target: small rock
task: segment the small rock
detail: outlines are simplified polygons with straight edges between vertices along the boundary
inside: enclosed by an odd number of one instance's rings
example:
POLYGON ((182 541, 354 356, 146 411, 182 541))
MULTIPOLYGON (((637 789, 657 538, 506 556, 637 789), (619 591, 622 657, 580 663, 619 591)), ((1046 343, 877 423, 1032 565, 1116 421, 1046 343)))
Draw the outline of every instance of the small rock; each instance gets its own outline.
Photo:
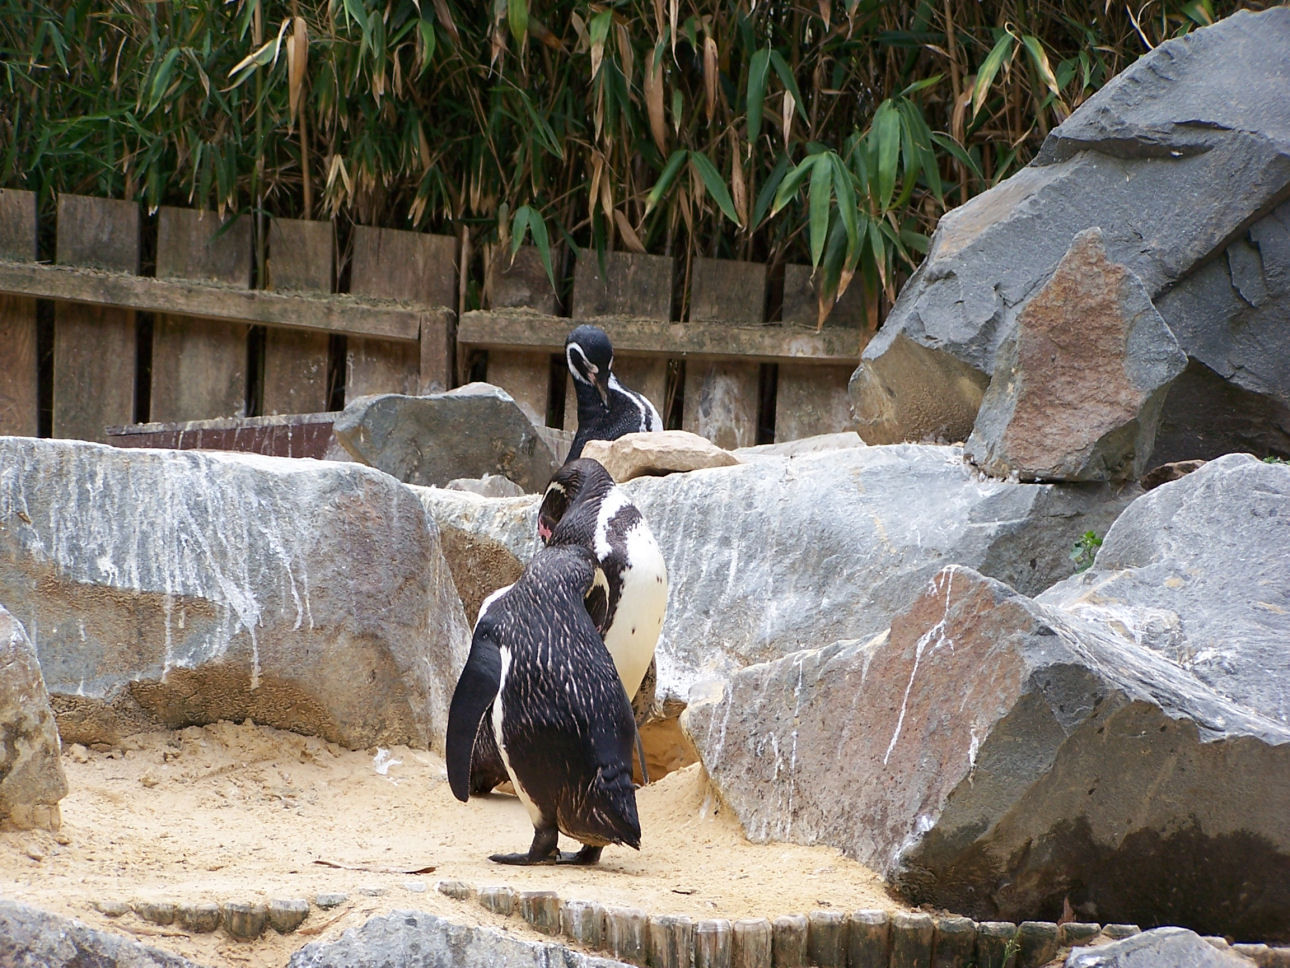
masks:
POLYGON ((1133 968, 1162 965, 1196 968, 1249 968, 1251 962, 1230 950, 1224 951, 1210 945, 1193 931, 1177 927, 1162 927, 1105 945, 1073 949, 1065 962, 1066 968, 1133 968))
POLYGON ((24 854, 30 859, 38 863, 44 860, 46 855, 43 849, 38 845, 33 843, 24 847, 24 854))
POLYGON ((1197 459, 1193 460, 1175 461, 1155 466, 1140 478, 1140 484, 1144 490, 1151 490, 1163 484, 1178 480, 1200 468, 1207 461, 1197 459))
POLYGON ((381 896, 387 893, 387 888, 376 885, 367 885, 358 887, 358 893, 366 896, 375 897, 381 896))
POLYGON ((125 902, 117 900, 102 900, 93 902, 93 907, 102 914, 109 918, 117 918, 124 915, 130 911, 130 906, 125 902))
POLYGON ((167 901, 135 901, 132 906, 135 913, 144 920, 160 925, 169 925, 175 920, 175 906, 173 902, 167 901))
POLYGON ((267 917, 269 925, 280 934, 286 934, 295 930, 308 916, 310 909, 308 901, 303 898, 292 898, 290 899, 274 899, 269 902, 267 908, 267 917))
POLYGON ((183 927, 189 931, 196 933, 209 933, 214 931, 218 928, 221 918, 221 908, 213 902, 178 903, 175 909, 175 920, 183 927))
POLYGON ((157 786, 160 782, 152 771, 148 770, 139 777, 140 784, 145 788, 152 788, 157 786))
POLYGON ((238 940, 256 940, 263 932, 267 919, 267 907, 261 903, 245 903, 229 902, 224 904, 222 912, 225 928, 231 936, 238 940))
POLYGON ((1140 928, 1137 924, 1129 924, 1117 923, 1103 925, 1102 932, 1104 936, 1113 940, 1120 940, 1132 937, 1142 932, 1140 928))
POLYGON ((741 463, 737 457, 700 436, 686 431, 672 431, 631 433, 612 441, 588 441, 581 456, 598 460, 619 483, 643 476, 658 476, 713 467, 731 466, 741 463))
POLYGON ((469 492, 485 497, 496 498, 506 498, 524 496, 525 490, 505 476, 498 474, 487 474, 480 478, 460 478, 450 481, 445 485, 445 489, 469 492))
POLYGON ((66 748, 65 752, 68 758, 73 762, 79 764, 83 764, 89 762, 89 752, 86 747, 78 743, 72 743, 66 748))
POLYGON ((348 895, 343 893, 321 893, 315 896, 314 902, 320 909, 329 910, 348 902, 348 895))
POLYGON ((470 900, 474 895, 474 890, 470 885, 458 880, 446 880, 437 882, 435 886, 440 893, 457 900, 470 900))
POLYGON ((403 889, 412 893, 424 893, 428 890, 425 882, 415 881, 407 881, 402 884, 403 889))

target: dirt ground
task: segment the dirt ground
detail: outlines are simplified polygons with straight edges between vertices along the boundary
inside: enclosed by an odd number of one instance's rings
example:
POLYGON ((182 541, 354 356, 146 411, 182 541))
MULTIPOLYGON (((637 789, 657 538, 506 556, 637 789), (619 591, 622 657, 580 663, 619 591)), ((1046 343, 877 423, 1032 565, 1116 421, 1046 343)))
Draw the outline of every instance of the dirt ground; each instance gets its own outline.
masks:
POLYGON ((489 852, 526 850, 533 830, 518 799, 499 794, 463 805, 451 797, 441 757, 414 749, 349 751, 317 739, 248 724, 222 724, 134 736, 112 751, 67 747, 62 756, 70 791, 62 803, 63 826, 59 833, 0 831, 0 895, 79 919, 96 927, 130 935, 205 965, 282 968, 295 948, 357 926, 373 916, 397 909, 424 909, 467 923, 504 925, 517 934, 535 937, 519 918, 499 918, 472 901, 454 901, 434 890, 437 880, 461 880, 473 886, 508 885, 518 890, 555 890, 563 899, 583 899, 699 918, 772 917, 820 909, 901 908, 874 873, 830 848, 750 844, 733 818, 710 793, 698 765, 674 773, 637 793, 644 840, 641 852, 609 846, 597 868, 510 868, 490 863, 489 852), (136 900, 246 902, 315 897, 321 893, 347 893, 349 901, 327 912, 315 906, 299 930, 283 937, 269 928, 258 942, 238 942, 222 932, 188 935, 176 925, 161 928, 130 913, 111 919, 95 910, 96 903, 136 900))

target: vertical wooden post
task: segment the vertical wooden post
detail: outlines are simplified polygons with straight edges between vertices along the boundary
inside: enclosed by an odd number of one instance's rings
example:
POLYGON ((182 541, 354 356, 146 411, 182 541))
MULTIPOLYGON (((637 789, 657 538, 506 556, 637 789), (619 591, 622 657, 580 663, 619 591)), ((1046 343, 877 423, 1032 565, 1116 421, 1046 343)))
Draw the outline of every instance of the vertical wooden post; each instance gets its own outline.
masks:
POLYGON ((1015 964, 1015 950, 1014 939, 1017 934, 1017 926, 1011 922, 988 921, 977 924, 976 951, 976 964, 996 966, 1000 968, 1012 968, 1015 964))
POLYGON ((697 922, 694 927, 694 968, 732 968, 732 933, 730 920, 722 919, 709 919, 697 922))
POLYGON ((761 918, 737 920, 732 927, 732 960, 733 968, 772 968, 772 926, 769 920, 761 918))
POLYGON ((891 968, 929 968, 934 932, 934 922, 930 915, 920 912, 898 912, 891 917, 891 945, 890 964, 891 968))
MULTIPOLYGON (((266 415, 321 412, 327 408, 330 334, 271 326, 266 333, 264 363, 263 411, 266 415)), ((280 291, 329 293, 333 291, 334 233, 330 222, 274 218, 270 223, 268 233, 267 288, 280 291)))
MULTIPOLYGON (((160 314, 154 321, 152 361, 150 421, 183 421, 246 414, 248 325, 160 314)), ((244 289, 250 287, 252 258, 252 221, 241 216, 231 224, 223 223, 212 213, 163 206, 158 213, 157 278, 215 281, 244 289)))
MULTIPOLYGON (((760 401, 759 385, 760 364, 752 362, 692 359, 687 361, 683 426, 728 449, 756 444, 760 401)), ((761 324, 764 320, 766 285, 766 266, 757 263, 701 258, 695 261, 692 276, 689 319, 693 322, 720 324, 761 324)))
MULTIPOLYGON (((671 316, 674 262, 670 257, 614 252, 606 253, 606 267, 603 276, 595 253, 588 251, 582 255, 575 268, 572 303, 573 323, 588 322, 602 326, 613 341, 613 320, 599 318, 619 316, 668 321, 671 316)), ((667 360, 664 356, 637 356, 615 352, 614 370, 622 384, 645 395, 666 418, 667 360)), ((566 391, 564 429, 575 430, 577 426, 577 408, 571 379, 566 391)))
POLYGON ((886 968, 890 960, 891 942, 890 921, 886 912, 881 910, 858 910, 848 916, 848 968, 886 968))
POLYGON ((605 946, 616 959, 638 966, 645 966, 647 962, 649 937, 646 930, 647 916, 644 911, 633 908, 611 908, 606 911, 605 932, 605 946))
POLYGON ((803 968, 806 964, 806 954, 808 931, 808 920, 805 915, 785 915, 775 918, 772 924, 772 961, 774 968, 803 968))
POLYGON ((845 915, 841 912, 817 910, 808 915, 808 961, 819 968, 846 968, 848 944, 847 945, 848 925, 845 915))
POLYGON ((559 933, 561 924, 561 901, 556 892, 547 890, 520 891, 517 897, 522 918, 543 934, 552 935, 559 933))
MULTIPOLYGON (((855 366, 842 366, 780 363, 778 374, 776 400, 775 441, 786 441, 814 435, 854 429, 847 386, 855 366)), ((815 327, 818 316, 816 290, 809 266, 789 265, 785 267, 784 295, 781 319, 784 324, 815 327)), ((863 285, 857 277, 834 309, 825 326, 849 328, 856 333, 856 365, 865 340, 863 285)))
POLYGON ((516 896, 515 890, 508 886, 488 886, 479 889, 478 900, 481 906, 495 913, 505 916, 510 916, 514 911, 516 896))
MULTIPOLYGON (((536 247, 522 246, 511 264, 509 253, 498 248, 492 253, 486 285, 489 309, 523 309, 554 316, 556 309, 556 295, 550 284, 536 247)), ((550 393, 550 354, 546 352, 489 350, 486 373, 488 382, 504 388, 538 426, 545 426, 548 421, 548 404, 550 393)))
POLYGON ((599 903, 582 900, 568 900, 561 906, 560 917, 561 933, 578 943, 592 949, 600 949, 604 947, 606 914, 604 907, 599 903))
MULTIPOLYGON (((5 361, 0 376, 0 435, 37 436, 39 415, 36 301, 32 299, 0 294, 0 357, 5 361)), ((35 261, 37 257, 36 197, 34 192, 0 189, 0 259, 19 261, 35 261)))
POLYGON ((452 383, 453 359, 452 345, 456 300, 456 241, 453 237, 398 230, 360 226, 354 229, 350 293, 355 295, 406 301, 425 308, 419 344, 351 337, 347 351, 346 401, 370 393, 396 393, 415 394, 449 389, 452 383))
POLYGON ((976 924, 969 918, 957 916, 948 916, 935 918, 935 929, 931 964, 933 968, 959 968, 969 963, 972 959, 975 948, 976 936, 976 924))
POLYGON ((694 947, 694 924, 688 916, 650 915, 648 919, 648 968, 690 968, 694 947))
MULTIPOLYGON (((136 370, 136 323, 134 311, 107 307, 58 303, 55 312, 53 383, 53 436, 104 442, 106 426, 133 423, 136 370)), ((138 273, 140 255, 140 217, 137 203, 63 194, 58 201, 57 263, 95 267, 119 272, 138 273)))

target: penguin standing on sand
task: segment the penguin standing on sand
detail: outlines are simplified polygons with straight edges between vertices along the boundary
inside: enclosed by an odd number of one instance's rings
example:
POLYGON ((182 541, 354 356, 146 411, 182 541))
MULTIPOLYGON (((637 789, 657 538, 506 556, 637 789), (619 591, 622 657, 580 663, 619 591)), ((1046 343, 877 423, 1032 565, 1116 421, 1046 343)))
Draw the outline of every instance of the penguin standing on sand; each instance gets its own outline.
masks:
POLYGON ((549 482, 538 515, 539 538, 550 547, 576 545, 591 549, 608 581, 608 603, 603 638, 640 724, 653 702, 653 689, 640 690, 654 662, 654 652, 665 616, 669 581, 663 555, 640 511, 598 461, 583 458, 565 464, 549 482))
POLYGON ((510 864, 597 863, 604 845, 617 843, 640 849, 640 828, 631 776, 631 756, 635 727, 632 712, 596 623, 604 621, 608 594, 607 582, 592 553, 579 545, 542 548, 512 587, 496 595, 479 614, 469 655, 450 704, 446 746, 448 777, 453 794, 464 803, 471 793, 471 774, 477 734, 490 730, 508 775, 536 830, 528 853, 491 855, 494 862, 510 864), (560 831, 584 844, 576 854, 560 855, 556 846, 560 831))
POLYGON ((599 327, 584 324, 575 328, 566 339, 565 350, 567 365, 573 378, 578 410, 578 427, 566 461, 578 459, 586 442, 590 440, 613 440, 633 432, 664 430, 658 410, 645 396, 624 386, 612 372, 613 348, 607 334, 599 327))
MULTIPOLYGON (((664 558, 644 518, 599 462, 585 457, 565 464, 550 480, 538 513, 538 535, 545 546, 577 545, 592 551, 608 582, 607 615, 602 627, 603 638, 632 707, 637 726, 642 725, 653 706, 655 675, 654 653, 666 611, 669 579, 664 558)), ((470 776, 470 795, 484 795, 509 778, 491 731, 479 731, 470 776)), ((492 593, 480 607, 477 629, 491 608, 512 586, 507 586, 492 593)), ((642 780, 649 782, 643 749, 640 756, 642 780)))

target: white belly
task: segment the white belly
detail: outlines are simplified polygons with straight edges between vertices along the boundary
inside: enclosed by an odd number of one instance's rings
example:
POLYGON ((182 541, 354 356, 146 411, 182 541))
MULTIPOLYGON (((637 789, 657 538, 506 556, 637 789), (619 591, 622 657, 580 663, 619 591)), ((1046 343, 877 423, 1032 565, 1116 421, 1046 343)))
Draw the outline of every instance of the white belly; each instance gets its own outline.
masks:
POLYGON ((668 590, 667 570, 662 554, 648 529, 642 523, 627 535, 627 551, 632 567, 624 571, 621 595, 611 627, 606 631, 605 642, 629 698, 634 697, 652 660, 665 615, 668 590))

